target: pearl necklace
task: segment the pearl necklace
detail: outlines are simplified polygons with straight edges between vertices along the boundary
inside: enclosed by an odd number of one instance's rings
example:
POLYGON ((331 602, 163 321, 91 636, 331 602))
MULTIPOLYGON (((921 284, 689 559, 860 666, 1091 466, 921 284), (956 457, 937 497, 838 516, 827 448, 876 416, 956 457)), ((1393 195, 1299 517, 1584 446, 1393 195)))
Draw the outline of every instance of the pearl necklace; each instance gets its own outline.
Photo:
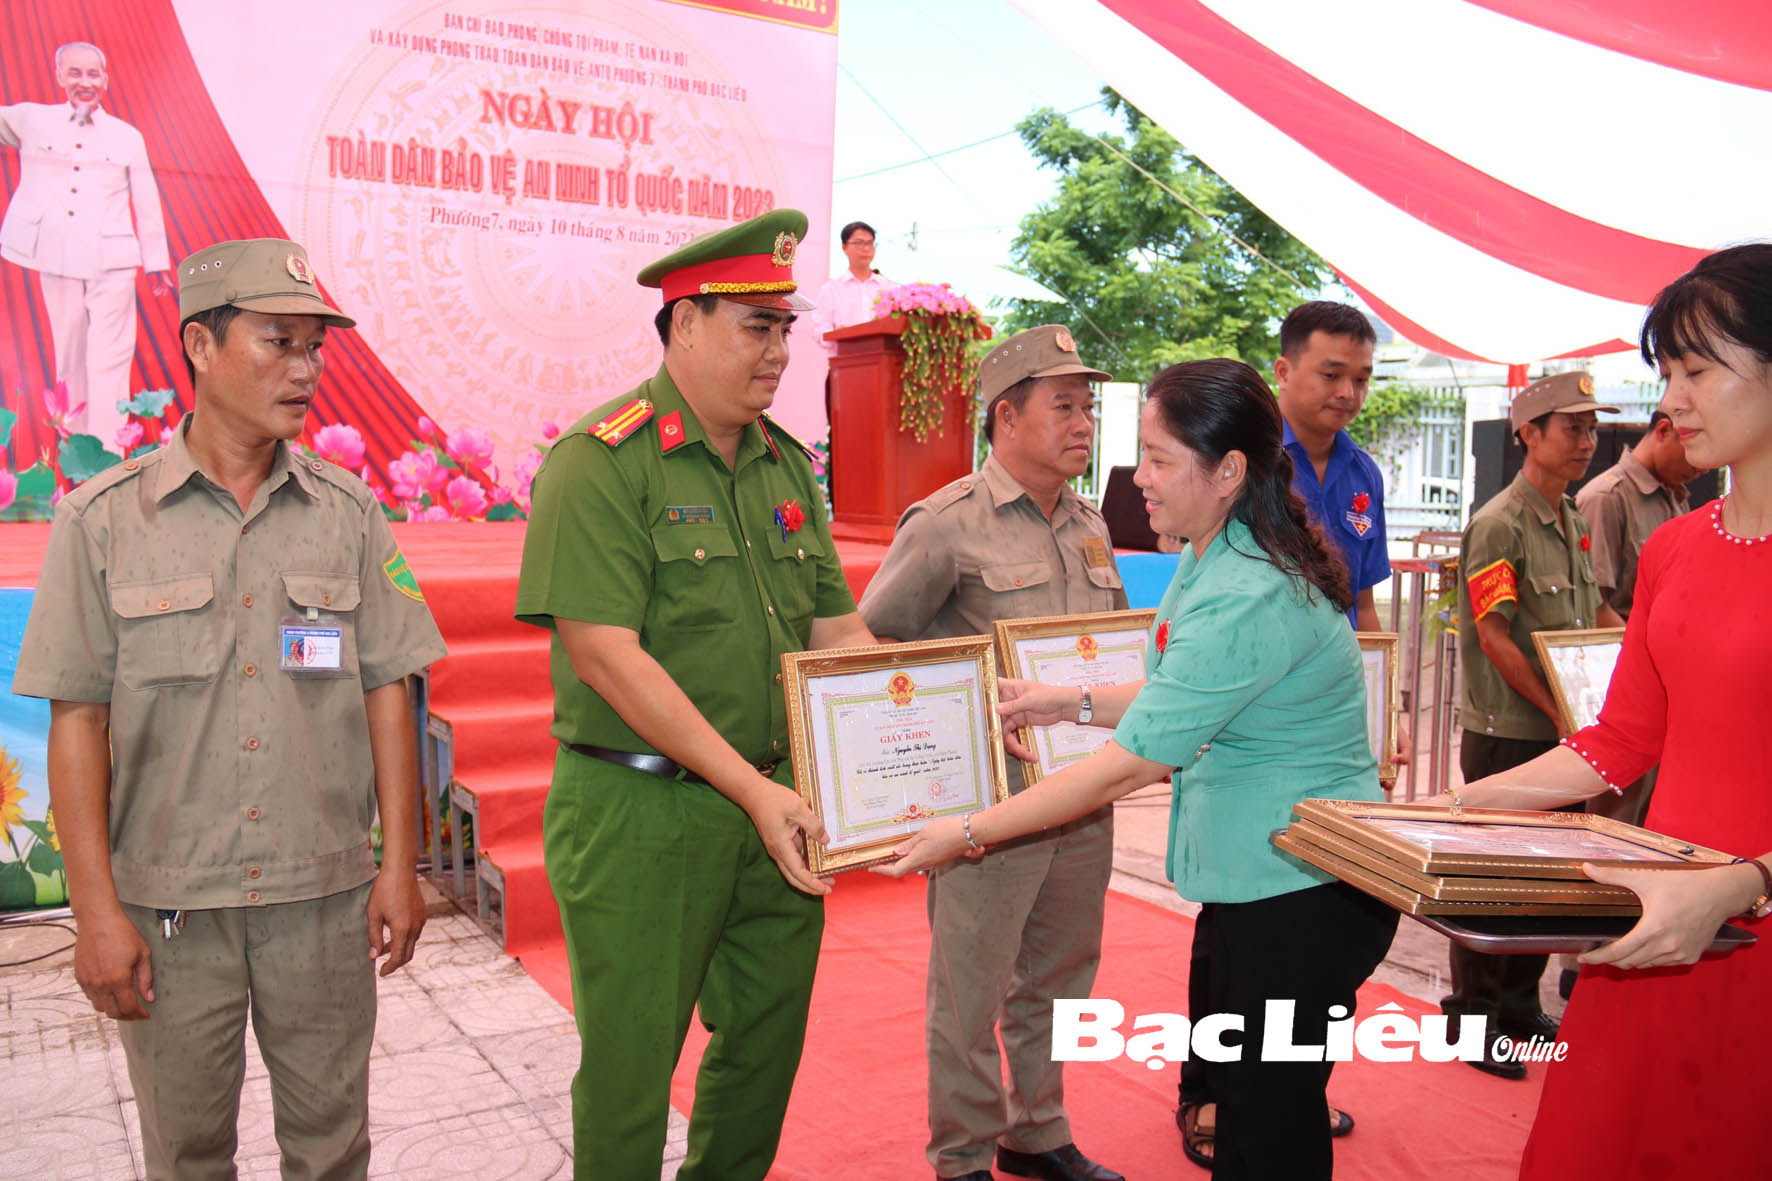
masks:
POLYGON ((1756 537, 1744 537, 1735 535, 1727 531, 1722 520, 1723 507, 1728 497, 1726 496, 1717 500, 1712 514, 1714 529, 1719 536, 1735 544, 1753 546, 1772 539, 1772 533, 1756 537))

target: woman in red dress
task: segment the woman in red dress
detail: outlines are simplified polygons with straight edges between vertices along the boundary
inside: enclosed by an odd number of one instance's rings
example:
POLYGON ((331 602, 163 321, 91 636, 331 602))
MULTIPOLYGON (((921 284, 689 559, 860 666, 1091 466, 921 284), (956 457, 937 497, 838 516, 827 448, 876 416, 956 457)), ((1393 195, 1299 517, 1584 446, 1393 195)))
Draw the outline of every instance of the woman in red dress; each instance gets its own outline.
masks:
POLYGON ((1662 771, 1645 824, 1653 830, 1736 855, 1738 863, 1698 871, 1583 867, 1590 878, 1635 890, 1644 915, 1626 936, 1580 957, 1585 967, 1560 1029, 1568 1056, 1551 1067, 1521 1168, 1525 1178, 1764 1178, 1772 1172, 1772 947, 1772 867, 1772 723, 1766 679, 1772 670, 1772 244, 1752 244, 1712 254, 1661 293, 1642 329, 1642 354, 1667 378, 1666 408, 1693 465, 1731 468, 1730 495, 1659 527, 1644 548, 1622 652, 1599 720, 1542 757, 1462 789, 1465 806, 1545 808, 1619 789, 1659 762, 1662 771), (1699 959, 1721 923, 1734 918, 1759 935, 1759 943, 1718 959, 1699 959))

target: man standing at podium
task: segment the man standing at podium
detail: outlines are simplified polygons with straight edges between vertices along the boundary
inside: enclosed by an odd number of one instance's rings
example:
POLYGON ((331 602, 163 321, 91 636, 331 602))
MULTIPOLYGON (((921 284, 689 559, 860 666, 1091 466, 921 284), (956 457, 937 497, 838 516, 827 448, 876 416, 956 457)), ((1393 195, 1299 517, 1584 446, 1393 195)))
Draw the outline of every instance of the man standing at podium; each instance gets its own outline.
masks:
POLYGON ((848 590, 807 452, 766 417, 788 359, 787 332, 807 301, 797 295, 791 263, 807 224, 804 213, 783 209, 696 239, 640 271, 639 284, 663 290, 656 326, 665 350, 660 370, 636 389, 594 410, 556 441, 535 479, 515 611, 519 620, 552 629, 550 663, 559 751, 543 818, 545 865, 563 922, 583 1057, 571 1087, 576 1177, 656 1177, 665 1145, 671 1079, 694 1008, 712 1035, 703 1056, 680 1177, 687 1181, 761 1181, 771 1166, 800 1057, 830 887, 808 872, 803 842, 824 838, 823 825, 794 790, 780 660, 788 651, 873 643, 848 590))
MULTIPOLYGON (((1088 996, 1098 967, 1104 901, 1113 852, 1112 809, 1107 807, 1051 832, 1010 842, 980 861, 962 860, 931 874, 926 892, 931 936, 926 1005, 930 1139, 926 1153, 937 1177, 989 1181, 992 1159, 1004 1173, 1060 1181, 1121 1181, 1120 1175, 1089 1160, 1075 1148, 1063 1103, 1062 1067, 1051 1053, 1052 1000, 1088 996), (997 1047, 998 1029, 1008 1057, 1010 1084, 1005 1094, 997 1047)), ((997 619, 1108 611, 1127 607, 1105 519, 1067 485, 1089 467, 1095 430, 1092 382, 1112 379, 1082 362, 1068 330, 1049 324, 1011 336, 980 363, 983 427, 992 452, 980 471, 952 482, 904 511, 888 554, 863 595, 861 614, 874 634, 903 641, 991 633, 997 619)), ((1025 787, 1019 760, 1007 759, 1010 791, 1025 787)))
POLYGON ((844 226, 840 233, 841 246, 849 264, 846 271, 828 280, 820 290, 818 305, 813 314, 815 340, 828 357, 836 356, 836 343, 824 340, 824 334, 835 329, 866 322, 875 318, 874 303, 879 296, 897 285, 872 267, 876 250, 876 233, 866 222, 854 221, 844 226))

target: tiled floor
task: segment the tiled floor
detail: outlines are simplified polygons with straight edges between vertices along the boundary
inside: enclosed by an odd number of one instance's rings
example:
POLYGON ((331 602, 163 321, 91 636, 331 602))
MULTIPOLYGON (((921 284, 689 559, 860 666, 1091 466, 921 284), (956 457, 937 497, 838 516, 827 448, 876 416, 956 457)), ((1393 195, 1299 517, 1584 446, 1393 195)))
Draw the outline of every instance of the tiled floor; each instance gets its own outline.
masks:
MULTIPOLYGON (((379 1013, 370 1069, 371 1176, 397 1178, 475 1177, 479 1181, 527 1181, 571 1176, 570 1080, 577 1063, 578 1043, 572 1018, 465 916, 450 914, 431 918, 411 965, 380 982, 379 1013)), ((114 1024, 93 1012, 73 980, 71 954, 0 971, 0 1178, 124 1179, 141 1176, 140 1141, 134 1099, 114 1024)), ((279 1170, 266 1072, 250 1035, 237 1158, 241 1178, 278 1178, 279 1170)), ((0 963, 22 959, 69 944, 72 936, 55 928, 0 928, 0 963)), ((673 1110, 661 1177, 673 1179, 685 1150, 686 1122, 673 1110)))

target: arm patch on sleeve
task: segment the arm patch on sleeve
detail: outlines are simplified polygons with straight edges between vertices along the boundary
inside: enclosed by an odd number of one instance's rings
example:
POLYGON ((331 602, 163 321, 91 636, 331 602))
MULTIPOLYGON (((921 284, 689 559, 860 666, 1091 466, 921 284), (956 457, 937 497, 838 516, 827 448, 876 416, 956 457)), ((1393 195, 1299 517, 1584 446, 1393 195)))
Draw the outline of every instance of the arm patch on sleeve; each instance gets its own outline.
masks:
POLYGON ((1474 617, 1473 622, 1481 619, 1499 604, 1509 601, 1519 602, 1515 570, 1504 557, 1471 574, 1467 579, 1474 617))

